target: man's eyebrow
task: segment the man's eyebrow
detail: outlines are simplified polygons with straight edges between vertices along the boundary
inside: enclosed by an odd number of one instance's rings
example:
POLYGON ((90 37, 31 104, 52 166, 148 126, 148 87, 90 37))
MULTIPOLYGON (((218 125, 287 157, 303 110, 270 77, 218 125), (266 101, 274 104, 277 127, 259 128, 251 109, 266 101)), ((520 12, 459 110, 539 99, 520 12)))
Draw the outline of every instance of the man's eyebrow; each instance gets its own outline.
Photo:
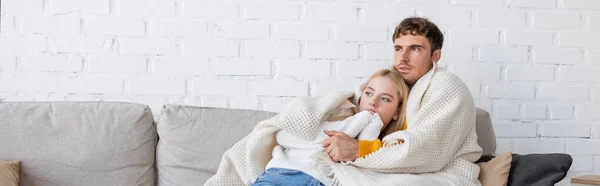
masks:
MULTIPOLYGON (((409 48, 413 47, 426 48, 424 46, 416 44, 413 44, 408 46, 409 48)), ((400 45, 394 45, 394 48, 404 48, 400 45)))

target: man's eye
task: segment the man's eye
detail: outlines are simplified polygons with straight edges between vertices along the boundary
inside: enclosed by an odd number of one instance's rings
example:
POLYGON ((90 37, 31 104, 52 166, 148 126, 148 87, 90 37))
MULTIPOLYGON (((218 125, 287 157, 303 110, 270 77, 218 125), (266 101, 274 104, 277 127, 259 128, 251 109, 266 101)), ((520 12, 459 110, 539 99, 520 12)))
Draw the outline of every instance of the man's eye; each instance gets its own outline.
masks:
POLYGON ((420 48, 416 47, 415 47, 410 50, 414 51, 415 51, 415 52, 420 50, 420 48))

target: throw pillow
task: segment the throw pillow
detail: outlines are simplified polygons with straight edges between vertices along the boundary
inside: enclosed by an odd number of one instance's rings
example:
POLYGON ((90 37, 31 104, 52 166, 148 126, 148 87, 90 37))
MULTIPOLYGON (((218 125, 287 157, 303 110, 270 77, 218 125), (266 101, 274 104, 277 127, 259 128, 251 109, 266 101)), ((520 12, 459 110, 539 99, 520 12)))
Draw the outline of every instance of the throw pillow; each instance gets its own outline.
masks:
POLYGON ((512 165, 508 182, 508 186, 552 186, 563 179, 566 175, 571 165, 573 160, 571 156, 567 154, 533 154, 525 155, 513 154, 512 159, 512 165))
POLYGON ((505 186, 508 184, 508 180, 511 167, 512 158, 512 154, 513 153, 509 152, 502 155, 500 155, 486 162, 478 163, 480 167, 479 181, 481 182, 482 186, 505 186))
POLYGON ((14 161, 10 162, 4 161, 0 161, 0 185, 5 186, 18 186, 19 178, 20 161, 14 161))

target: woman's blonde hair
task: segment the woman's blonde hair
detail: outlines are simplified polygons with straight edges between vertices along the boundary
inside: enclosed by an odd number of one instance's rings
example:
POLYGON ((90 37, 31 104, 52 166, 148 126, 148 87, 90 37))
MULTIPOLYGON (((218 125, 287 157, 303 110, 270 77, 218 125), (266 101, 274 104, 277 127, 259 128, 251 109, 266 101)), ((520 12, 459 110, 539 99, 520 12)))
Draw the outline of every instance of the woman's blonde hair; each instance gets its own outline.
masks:
POLYGON ((367 84, 373 79, 377 77, 386 77, 390 79, 395 82, 397 87, 399 99, 399 103, 397 112, 399 115, 397 120, 392 119, 392 121, 384 128, 380 134, 379 138, 381 139, 385 136, 392 133, 403 129, 405 118, 406 120, 406 104, 409 92, 409 89, 403 78, 401 74, 394 69, 383 69, 376 72, 368 78, 367 84))

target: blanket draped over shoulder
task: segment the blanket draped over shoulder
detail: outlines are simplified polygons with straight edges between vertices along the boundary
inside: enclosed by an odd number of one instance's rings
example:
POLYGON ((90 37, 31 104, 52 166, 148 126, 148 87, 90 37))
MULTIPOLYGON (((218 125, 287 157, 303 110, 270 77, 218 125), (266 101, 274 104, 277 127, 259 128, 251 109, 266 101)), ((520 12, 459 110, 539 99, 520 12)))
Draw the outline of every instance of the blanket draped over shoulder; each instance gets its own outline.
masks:
MULTIPOLYGON (((422 77, 411 89, 407 104, 407 130, 394 132, 383 138, 384 147, 364 157, 351 162, 333 162, 323 150, 313 154, 314 165, 322 174, 316 178, 326 185, 446 185, 463 186, 480 185, 478 180, 479 166, 473 163, 481 156, 482 150, 477 143, 475 124, 475 107, 470 92, 466 86, 457 76, 435 67, 422 77)), ((265 170, 266 165, 271 158, 271 152, 276 144, 275 133, 279 130, 286 130, 303 139, 310 140, 314 137, 319 124, 333 114, 345 100, 353 99, 355 103, 361 91, 354 92, 335 92, 318 99, 301 97, 293 99, 281 113, 258 124, 251 133, 237 143, 224 154, 217 173, 207 181, 204 185, 251 185, 265 170)))

